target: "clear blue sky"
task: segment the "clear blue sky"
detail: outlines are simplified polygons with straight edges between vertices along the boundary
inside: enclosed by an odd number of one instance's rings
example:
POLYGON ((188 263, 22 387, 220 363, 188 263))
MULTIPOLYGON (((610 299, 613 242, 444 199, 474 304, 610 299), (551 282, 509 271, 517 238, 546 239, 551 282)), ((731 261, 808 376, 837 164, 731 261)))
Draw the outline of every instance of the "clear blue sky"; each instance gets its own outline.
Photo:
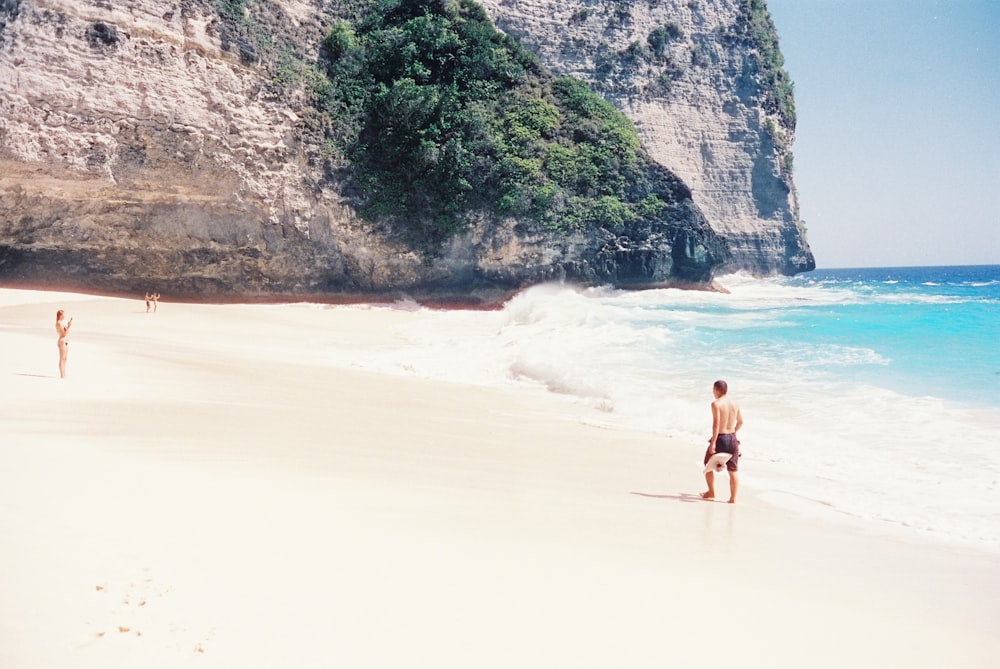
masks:
POLYGON ((966 264, 1000 264, 1000 0, 766 0, 780 39, 786 69, 794 82, 798 122, 793 153, 801 213, 817 263, 820 268, 966 264))

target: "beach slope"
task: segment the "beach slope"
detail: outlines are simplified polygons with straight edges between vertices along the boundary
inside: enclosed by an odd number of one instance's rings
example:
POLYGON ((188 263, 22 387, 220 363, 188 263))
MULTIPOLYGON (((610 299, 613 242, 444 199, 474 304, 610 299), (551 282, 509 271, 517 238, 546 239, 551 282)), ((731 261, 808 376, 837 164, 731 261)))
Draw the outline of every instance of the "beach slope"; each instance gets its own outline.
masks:
POLYGON ((881 536, 841 519, 808 517, 764 503, 764 492, 745 485, 738 505, 700 501, 702 445, 594 425, 584 407, 538 389, 466 386, 351 368, 350 353, 390 346, 415 311, 364 307, 162 304, 149 314, 140 300, 0 289, 0 666, 11 669, 117 667, 601 667, 997 667, 1000 659, 994 604, 1000 597, 1000 559, 990 554, 881 536), (59 307, 73 317, 67 379, 58 379, 54 318, 59 307))

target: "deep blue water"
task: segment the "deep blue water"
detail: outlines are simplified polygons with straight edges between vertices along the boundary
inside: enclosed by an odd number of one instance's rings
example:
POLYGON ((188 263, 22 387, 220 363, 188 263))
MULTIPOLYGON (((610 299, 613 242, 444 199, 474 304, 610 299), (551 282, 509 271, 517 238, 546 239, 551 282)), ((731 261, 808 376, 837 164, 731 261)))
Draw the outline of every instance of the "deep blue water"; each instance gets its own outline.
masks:
POLYGON ((814 372, 877 385, 908 395, 929 395, 952 400, 1000 407, 1000 266, 978 266, 850 269, 819 270, 783 281, 790 288, 818 288, 831 299, 812 302, 805 298, 797 307, 794 300, 775 306, 773 313, 783 326, 764 326, 746 334, 750 337, 763 337, 816 348, 818 353, 847 347, 870 352, 871 356, 859 356, 850 365, 834 355, 827 363, 821 354, 814 357, 814 372))

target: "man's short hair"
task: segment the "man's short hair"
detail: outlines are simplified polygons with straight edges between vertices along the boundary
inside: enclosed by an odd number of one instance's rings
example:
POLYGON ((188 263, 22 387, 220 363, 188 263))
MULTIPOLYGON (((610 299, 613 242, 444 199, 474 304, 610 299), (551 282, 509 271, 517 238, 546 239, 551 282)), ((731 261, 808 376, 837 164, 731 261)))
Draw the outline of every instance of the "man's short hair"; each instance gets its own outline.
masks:
POLYGON ((714 382, 713 388, 718 391, 722 395, 727 394, 728 390, 728 386, 726 381, 720 379, 714 382))

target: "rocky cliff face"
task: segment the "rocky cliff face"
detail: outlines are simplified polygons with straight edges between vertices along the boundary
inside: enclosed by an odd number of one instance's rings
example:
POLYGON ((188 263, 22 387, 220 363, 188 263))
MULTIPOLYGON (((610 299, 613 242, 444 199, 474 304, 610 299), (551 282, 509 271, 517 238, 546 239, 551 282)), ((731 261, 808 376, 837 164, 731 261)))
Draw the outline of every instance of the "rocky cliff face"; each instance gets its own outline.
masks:
POLYGON ((785 118, 770 103, 754 45, 740 38, 739 20, 748 0, 639 0, 632 2, 599 2, 575 0, 483 0, 498 27, 521 40, 553 71, 586 80, 635 122, 645 147, 657 161, 671 169, 691 188, 694 200, 711 224, 726 240, 732 253, 723 270, 745 270, 758 274, 789 274, 814 269, 814 260, 801 228, 791 170, 791 147, 794 137, 794 120, 785 118))
MULTIPOLYGON (((159 290, 163 294, 225 297, 320 294, 363 298, 408 295, 491 301, 527 284, 553 278, 632 285, 707 281, 724 262, 764 272, 803 269, 805 248, 794 226, 794 200, 777 166, 775 149, 749 120, 757 109, 724 91, 719 94, 720 110, 708 109, 701 88, 722 77, 710 63, 686 96, 614 98, 635 118, 652 153, 692 185, 696 197, 676 204, 670 226, 633 228, 616 234, 557 234, 524 226, 521 222, 470 219, 470 228, 431 257, 414 249, 390 228, 359 220, 339 179, 315 159, 316 146, 305 138, 303 118, 309 111, 303 86, 278 82, 274 62, 314 59, 331 19, 311 0, 260 3, 268 24, 248 22, 249 29, 280 30, 296 52, 260 54, 271 39, 252 41, 219 19, 219 3, 202 0, 0 0, 0 281, 111 291, 159 290), (700 132, 677 128, 697 118, 700 132), (709 213, 710 230, 696 203, 709 213)), ((536 21, 542 36, 558 31, 558 23, 532 19, 558 3, 521 2, 509 7, 487 2, 501 26, 516 34, 536 21)), ((561 70, 588 74, 587 41, 582 37, 561 70)), ((551 49, 527 33, 523 34, 552 67, 551 49)), ((710 58, 736 58, 720 45, 710 58)))

